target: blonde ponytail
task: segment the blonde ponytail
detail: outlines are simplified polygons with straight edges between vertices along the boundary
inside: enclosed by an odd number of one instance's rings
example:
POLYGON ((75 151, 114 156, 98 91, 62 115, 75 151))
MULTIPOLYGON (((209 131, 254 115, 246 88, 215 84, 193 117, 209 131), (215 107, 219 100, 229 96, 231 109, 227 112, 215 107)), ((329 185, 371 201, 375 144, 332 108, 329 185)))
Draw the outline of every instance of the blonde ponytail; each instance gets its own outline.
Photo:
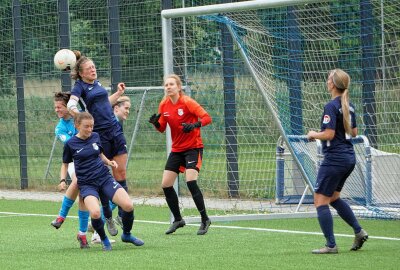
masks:
POLYGON ((350 76, 344 71, 340 69, 335 69, 333 70, 332 71, 332 79, 333 83, 338 91, 341 93, 341 103, 343 118, 343 123, 345 131, 347 134, 352 135, 351 118, 350 114, 349 95, 349 90, 348 90, 350 83, 350 76))
POLYGON ((351 120, 349 105, 349 100, 348 89, 345 89, 342 95, 341 100, 341 104, 343 116, 343 122, 344 128, 347 134, 352 135, 351 120))

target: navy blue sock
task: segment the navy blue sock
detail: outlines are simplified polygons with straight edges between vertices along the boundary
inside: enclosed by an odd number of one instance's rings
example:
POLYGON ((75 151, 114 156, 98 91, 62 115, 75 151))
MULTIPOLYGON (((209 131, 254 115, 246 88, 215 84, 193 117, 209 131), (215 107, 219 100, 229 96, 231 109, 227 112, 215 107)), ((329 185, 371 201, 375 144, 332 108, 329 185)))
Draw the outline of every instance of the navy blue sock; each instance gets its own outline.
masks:
POLYGON ((205 207, 204 199, 202 193, 197 184, 197 181, 195 180, 191 180, 193 181, 187 181, 187 185, 191 193, 192 197, 199 212, 201 216, 202 221, 205 222, 208 218, 205 207))
POLYGON ((328 205, 324 205, 317 207, 317 211, 318 219, 321 229, 325 237, 327 242, 326 245, 331 248, 335 246, 336 245, 335 240, 333 229, 333 219, 328 205))
POLYGON ((130 234, 131 231, 133 226, 134 218, 134 211, 132 210, 133 211, 129 212, 122 211, 122 215, 123 231, 124 234, 130 234))
POLYGON ((176 193, 173 187, 167 187, 163 189, 166 199, 166 201, 174 217, 174 221, 178 221, 182 220, 182 217, 180 213, 179 204, 178 198, 176 193))
POLYGON ((92 226, 94 230, 98 233, 101 239, 101 240, 105 240, 107 238, 106 235, 104 228, 104 223, 102 219, 100 218, 97 219, 91 218, 92 226))
POLYGON ((331 203, 331 205, 337 212, 340 217, 349 225, 353 228, 354 232, 354 233, 358 233, 361 231, 361 227, 358 222, 354 214, 354 213, 350 207, 345 201, 340 198, 335 201, 331 203))
POLYGON ((102 205, 102 216, 103 216, 108 219, 112 217, 112 211, 108 202, 107 203, 106 205, 102 205))
MULTIPOLYGON (((124 188, 127 193, 128 193, 128 189, 127 182, 126 180, 117 180, 118 183, 124 188)), ((118 216, 120 216, 122 218, 123 209, 119 206, 118 207, 118 216)))

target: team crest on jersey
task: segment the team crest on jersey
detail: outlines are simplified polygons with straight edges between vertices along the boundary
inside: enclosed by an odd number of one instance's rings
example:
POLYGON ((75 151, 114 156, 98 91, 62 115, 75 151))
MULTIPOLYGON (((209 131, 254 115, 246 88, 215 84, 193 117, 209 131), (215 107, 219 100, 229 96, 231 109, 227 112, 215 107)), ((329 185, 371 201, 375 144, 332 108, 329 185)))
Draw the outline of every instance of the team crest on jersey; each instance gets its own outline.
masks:
POLYGON ((178 109, 178 115, 181 116, 185 113, 184 112, 183 109, 178 109))
POLYGON ((329 123, 331 119, 329 115, 324 115, 323 120, 323 124, 328 124, 329 123))
POLYGON ((59 139, 63 142, 67 141, 66 140, 66 135, 62 134, 63 135, 59 135, 59 139))
POLYGON ((95 151, 99 150, 99 148, 97 144, 95 143, 92 144, 94 150, 97 150, 95 151))

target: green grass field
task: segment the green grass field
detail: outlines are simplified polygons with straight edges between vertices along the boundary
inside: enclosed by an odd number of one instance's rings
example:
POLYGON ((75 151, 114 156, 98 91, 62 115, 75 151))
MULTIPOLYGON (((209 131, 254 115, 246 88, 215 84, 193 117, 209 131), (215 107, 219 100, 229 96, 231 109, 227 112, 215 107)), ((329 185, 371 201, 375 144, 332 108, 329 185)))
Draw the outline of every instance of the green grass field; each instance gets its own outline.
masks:
POLYGON ((399 269, 400 261, 398 254, 400 247, 400 221, 376 220, 361 220, 361 225, 370 233, 370 238, 360 251, 348 251, 353 241, 352 231, 341 219, 335 219, 335 229, 339 251, 338 255, 312 255, 310 251, 323 245, 324 241, 316 219, 299 219, 227 222, 214 222, 206 236, 196 236, 198 224, 188 225, 172 235, 165 235, 164 231, 169 227, 168 223, 169 211, 162 207, 137 206, 135 211, 136 217, 133 233, 145 241, 145 246, 139 247, 123 243, 118 236, 114 237, 116 241, 111 252, 103 252, 100 245, 93 245, 87 250, 81 250, 75 238, 78 226, 77 208, 71 209, 70 216, 59 231, 52 228, 50 223, 57 214, 61 202, 17 200, 0 199, 0 269, 211 269, 326 269, 334 267, 336 269, 399 269))

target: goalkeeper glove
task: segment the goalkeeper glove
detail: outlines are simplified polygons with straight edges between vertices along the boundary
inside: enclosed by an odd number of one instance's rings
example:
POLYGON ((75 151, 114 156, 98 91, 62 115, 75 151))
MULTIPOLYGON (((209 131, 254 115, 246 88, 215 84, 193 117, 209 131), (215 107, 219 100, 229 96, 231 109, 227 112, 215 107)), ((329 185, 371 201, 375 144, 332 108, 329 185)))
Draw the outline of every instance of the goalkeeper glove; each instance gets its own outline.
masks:
POLYGON ((193 129, 201 127, 201 122, 199 121, 195 123, 182 123, 183 128, 183 132, 186 133, 188 133, 192 131, 193 129))
POLYGON ((160 126, 160 123, 158 122, 159 118, 160 120, 161 114, 153 114, 148 121, 148 122, 152 124, 157 128, 161 127, 160 126))

